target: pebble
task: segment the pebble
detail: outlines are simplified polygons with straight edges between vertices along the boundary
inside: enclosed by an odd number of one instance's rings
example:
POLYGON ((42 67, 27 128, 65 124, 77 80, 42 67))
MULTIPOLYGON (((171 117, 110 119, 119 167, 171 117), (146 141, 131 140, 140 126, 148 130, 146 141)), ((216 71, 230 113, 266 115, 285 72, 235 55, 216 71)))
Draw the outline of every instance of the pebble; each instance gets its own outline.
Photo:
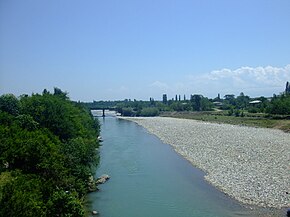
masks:
POLYGON ((243 203, 265 207, 272 207, 277 208, 290 207, 289 194, 284 193, 290 191, 290 134, 274 129, 258 128, 224 124, 209 123, 193 120, 171 118, 159 117, 145 118, 124 118, 133 121, 147 129, 151 133, 159 137, 164 143, 172 145, 176 152, 177 152, 187 159, 195 166, 206 172, 205 179, 213 185, 230 196, 243 203))
POLYGON ((94 215, 98 215, 98 212, 94 210, 95 211, 92 211, 93 216, 94 215))

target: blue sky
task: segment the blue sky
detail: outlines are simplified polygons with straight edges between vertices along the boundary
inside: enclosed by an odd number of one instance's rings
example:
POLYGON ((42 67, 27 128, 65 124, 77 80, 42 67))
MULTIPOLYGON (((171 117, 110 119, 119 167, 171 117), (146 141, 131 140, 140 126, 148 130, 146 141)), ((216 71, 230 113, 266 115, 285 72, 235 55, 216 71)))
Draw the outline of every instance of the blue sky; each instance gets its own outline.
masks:
POLYGON ((144 1, 130 0, 24 0, 0 0, 0 93, 24 94, 39 93, 45 88, 52 90, 54 86, 69 92, 70 97, 74 100, 89 101, 95 100, 136 99, 161 99, 163 93, 167 93, 170 98, 178 94, 201 94, 208 97, 214 97, 219 93, 223 95, 244 93, 251 96, 267 96, 284 91, 286 80, 290 81, 290 0, 148 0, 144 1))

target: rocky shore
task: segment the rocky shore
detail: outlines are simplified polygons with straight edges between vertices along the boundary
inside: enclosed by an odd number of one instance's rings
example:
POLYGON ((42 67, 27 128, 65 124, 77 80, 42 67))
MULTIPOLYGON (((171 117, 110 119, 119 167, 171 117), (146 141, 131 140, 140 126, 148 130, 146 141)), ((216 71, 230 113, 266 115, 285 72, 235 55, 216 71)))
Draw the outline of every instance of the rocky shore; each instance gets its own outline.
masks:
POLYGON ((212 184, 230 196, 243 203, 265 207, 272 207, 277 208, 290 207, 290 147, 290 134, 277 130, 271 129, 247 127, 221 124, 208 123, 192 120, 158 117, 152 118, 125 118, 137 123, 145 128, 151 133, 159 137, 164 143, 172 145, 176 151, 187 159, 195 166, 206 172, 205 179, 212 184))

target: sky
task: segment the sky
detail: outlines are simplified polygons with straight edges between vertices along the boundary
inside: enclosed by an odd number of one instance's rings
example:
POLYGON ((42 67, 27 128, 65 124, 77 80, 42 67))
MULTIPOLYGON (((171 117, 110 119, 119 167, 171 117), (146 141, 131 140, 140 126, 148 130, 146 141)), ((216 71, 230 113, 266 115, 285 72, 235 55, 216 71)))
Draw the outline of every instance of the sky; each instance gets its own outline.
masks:
POLYGON ((180 95, 201 94, 210 98, 232 94, 238 95, 242 92, 252 97, 261 96, 272 96, 285 90, 286 81, 290 81, 290 0, 137 0, 0 0, 0 94, 11 93, 15 95, 39 93, 45 88, 51 91, 56 87, 68 92, 72 100, 86 101, 135 99, 140 100, 147 100, 151 97, 159 101, 165 93, 171 98, 180 95))

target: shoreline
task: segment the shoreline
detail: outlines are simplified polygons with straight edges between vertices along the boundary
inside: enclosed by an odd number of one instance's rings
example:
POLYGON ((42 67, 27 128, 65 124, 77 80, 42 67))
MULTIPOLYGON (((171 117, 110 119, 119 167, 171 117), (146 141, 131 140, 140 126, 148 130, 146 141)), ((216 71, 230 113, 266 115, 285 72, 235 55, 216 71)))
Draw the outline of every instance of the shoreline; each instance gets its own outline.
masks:
POLYGON ((202 170, 206 173, 205 180, 226 194, 244 204, 261 207, 282 209, 290 206, 289 200, 290 196, 285 193, 290 191, 289 187, 290 174, 289 165, 290 135, 279 130, 249 127, 225 124, 210 123, 192 120, 162 117, 144 118, 145 117, 133 118, 121 117, 120 118, 132 121, 143 127, 156 136, 163 142, 172 146, 176 152, 186 159, 194 166, 202 170))

